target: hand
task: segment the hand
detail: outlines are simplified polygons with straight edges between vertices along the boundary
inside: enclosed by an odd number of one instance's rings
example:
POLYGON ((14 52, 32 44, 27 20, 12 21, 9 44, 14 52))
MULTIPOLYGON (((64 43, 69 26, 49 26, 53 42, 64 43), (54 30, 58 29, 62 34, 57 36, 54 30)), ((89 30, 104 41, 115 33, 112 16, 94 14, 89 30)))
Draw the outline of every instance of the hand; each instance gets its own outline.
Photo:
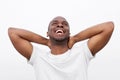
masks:
POLYGON ((73 37, 70 37, 69 40, 68 45, 69 49, 71 49, 75 43, 75 41, 73 37))

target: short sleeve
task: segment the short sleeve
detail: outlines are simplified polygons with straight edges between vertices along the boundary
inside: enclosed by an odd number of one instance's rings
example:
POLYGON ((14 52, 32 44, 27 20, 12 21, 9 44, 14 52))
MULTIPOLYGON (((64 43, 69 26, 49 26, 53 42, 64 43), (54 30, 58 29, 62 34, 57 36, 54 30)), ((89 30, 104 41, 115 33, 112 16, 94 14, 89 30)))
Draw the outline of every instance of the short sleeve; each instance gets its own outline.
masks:
POLYGON ((38 56, 39 50, 37 46, 33 45, 33 49, 30 59, 28 61, 29 64, 33 65, 35 61, 38 56))
POLYGON ((90 61, 93 57, 94 59, 94 57, 91 52, 88 46, 88 42, 87 41, 84 43, 83 44, 84 55, 86 56, 87 61, 90 61))

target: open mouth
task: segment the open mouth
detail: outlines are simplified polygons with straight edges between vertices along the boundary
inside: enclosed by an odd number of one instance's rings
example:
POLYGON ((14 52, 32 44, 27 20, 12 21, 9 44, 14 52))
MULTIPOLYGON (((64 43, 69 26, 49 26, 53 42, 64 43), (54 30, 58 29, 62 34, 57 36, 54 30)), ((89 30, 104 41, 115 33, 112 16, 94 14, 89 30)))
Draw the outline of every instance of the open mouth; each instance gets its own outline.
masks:
POLYGON ((59 34, 63 34, 64 32, 64 31, 59 29, 58 31, 57 29, 55 33, 59 34))

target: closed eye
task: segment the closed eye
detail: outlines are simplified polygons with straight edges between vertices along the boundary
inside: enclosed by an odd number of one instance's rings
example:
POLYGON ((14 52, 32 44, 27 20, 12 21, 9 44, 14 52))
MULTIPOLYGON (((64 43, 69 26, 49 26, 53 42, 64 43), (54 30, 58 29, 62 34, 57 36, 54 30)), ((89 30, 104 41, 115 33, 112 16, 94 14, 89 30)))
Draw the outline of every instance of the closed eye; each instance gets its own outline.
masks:
POLYGON ((62 24, 66 26, 68 26, 68 24, 65 20, 62 24))
POLYGON ((58 21, 54 21, 50 24, 53 25, 57 25, 58 23, 58 21))

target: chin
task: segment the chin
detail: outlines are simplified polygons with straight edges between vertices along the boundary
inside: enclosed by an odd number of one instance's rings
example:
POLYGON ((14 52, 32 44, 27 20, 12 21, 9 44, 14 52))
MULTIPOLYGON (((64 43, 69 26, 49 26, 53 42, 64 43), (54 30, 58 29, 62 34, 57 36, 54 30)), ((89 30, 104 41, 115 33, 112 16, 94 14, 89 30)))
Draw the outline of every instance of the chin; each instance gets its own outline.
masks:
POLYGON ((57 38, 54 40, 61 42, 68 40, 70 38, 57 38))

